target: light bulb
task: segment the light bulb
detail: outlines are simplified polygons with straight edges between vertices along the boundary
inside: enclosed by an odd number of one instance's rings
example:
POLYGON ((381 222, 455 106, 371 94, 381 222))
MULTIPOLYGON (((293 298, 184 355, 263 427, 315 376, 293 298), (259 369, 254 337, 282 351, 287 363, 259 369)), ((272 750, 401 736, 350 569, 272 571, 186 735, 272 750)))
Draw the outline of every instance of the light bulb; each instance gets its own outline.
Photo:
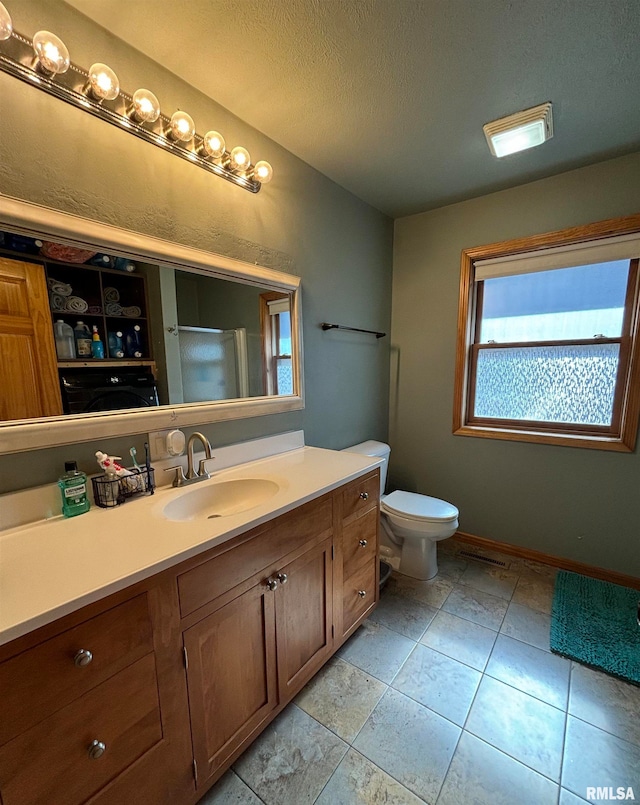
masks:
POLYGON ((13 30, 13 26, 11 17, 4 5, 0 1, 0 41, 6 40, 11 37, 13 30))
POLYGON ((247 170, 250 164, 250 156, 248 151, 242 147, 238 146, 232 149, 230 153, 229 164, 230 168, 237 171, 243 171, 247 170))
POLYGON ((89 91, 92 96, 99 100, 113 100, 118 96, 120 89, 118 78, 113 70, 106 65, 101 63, 95 63, 90 67, 89 74, 89 91))
POLYGON ((195 125, 193 120, 186 112, 178 111, 172 115, 167 133, 172 139, 181 142, 187 142, 191 140, 195 133, 195 125))
POLYGON ((38 67, 44 72, 51 75, 61 74, 67 71, 70 65, 69 53, 63 42, 56 36, 52 33, 47 31, 38 31, 33 38, 33 46, 36 57, 38 67))
POLYGON ((273 178, 273 168, 267 161, 261 160, 255 164, 252 178, 262 184, 268 183, 273 178))
POLYGON ((139 122, 155 122, 158 118, 160 114, 160 107, 158 99, 153 93, 143 88, 136 90, 132 97, 132 108, 130 113, 135 120, 139 122))
POLYGON ((202 149, 207 156, 217 159, 223 156, 225 151, 225 141, 221 134, 215 131, 209 131, 204 136, 202 145, 202 149))

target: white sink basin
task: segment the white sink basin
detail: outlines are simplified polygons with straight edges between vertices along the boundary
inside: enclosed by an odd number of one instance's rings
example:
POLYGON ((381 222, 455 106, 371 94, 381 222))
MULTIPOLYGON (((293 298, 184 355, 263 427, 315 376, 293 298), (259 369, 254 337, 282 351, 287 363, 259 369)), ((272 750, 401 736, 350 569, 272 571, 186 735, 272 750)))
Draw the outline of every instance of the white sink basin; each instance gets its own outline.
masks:
POLYGON ((273 480, 265 479, 247 478, 216 482, 190 489, 168 503, 164 508, 163 513, 166 518, 173 521, 184 521, 219 518, 244 512, 262 503, 275 495, 281 486, 273 480))

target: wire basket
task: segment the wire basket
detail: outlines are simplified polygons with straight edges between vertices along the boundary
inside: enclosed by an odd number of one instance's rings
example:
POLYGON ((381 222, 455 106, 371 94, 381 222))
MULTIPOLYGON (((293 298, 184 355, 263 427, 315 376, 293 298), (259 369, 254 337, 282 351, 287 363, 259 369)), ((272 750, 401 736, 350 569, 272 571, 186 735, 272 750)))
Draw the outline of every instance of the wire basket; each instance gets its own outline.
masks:
POLYGON ((132 474, 121 478, 112 478, 104 474, 92 478, 95 505, 104 508, 114 507, 124 503, 127 499, 144 494, 153 494, 155 489, 154 470, 150 468, 130 469, 132 474))

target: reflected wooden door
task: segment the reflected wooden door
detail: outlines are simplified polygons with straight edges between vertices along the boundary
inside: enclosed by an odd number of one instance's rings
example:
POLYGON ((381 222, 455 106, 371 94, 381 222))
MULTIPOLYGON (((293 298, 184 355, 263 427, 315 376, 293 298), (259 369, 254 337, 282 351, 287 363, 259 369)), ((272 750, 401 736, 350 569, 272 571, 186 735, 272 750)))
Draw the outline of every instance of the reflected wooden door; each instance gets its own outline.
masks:
POLYGON ((57 370, 57 362, 44 266, 0 257, 0 420, 10 420, 59 415, 63 413, 57 370))

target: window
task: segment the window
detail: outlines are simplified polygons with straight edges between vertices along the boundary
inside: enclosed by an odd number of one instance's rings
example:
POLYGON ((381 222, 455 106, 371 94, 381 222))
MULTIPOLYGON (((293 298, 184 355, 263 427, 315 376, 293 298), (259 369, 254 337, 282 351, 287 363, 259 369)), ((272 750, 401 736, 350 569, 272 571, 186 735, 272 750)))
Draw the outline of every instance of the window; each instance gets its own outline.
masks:
POLYGON ((458 336, 454 422, 455 434, 630 451, 634 450, 640 409, 640 314, 639 291, 640 215, 563 232, 463 251, 458 336))
POLYGON ((287 294, 273 293, 261 294, 261 312, 265 395, 288 395, 293 394, 293 377, 290 300, 287 294))

